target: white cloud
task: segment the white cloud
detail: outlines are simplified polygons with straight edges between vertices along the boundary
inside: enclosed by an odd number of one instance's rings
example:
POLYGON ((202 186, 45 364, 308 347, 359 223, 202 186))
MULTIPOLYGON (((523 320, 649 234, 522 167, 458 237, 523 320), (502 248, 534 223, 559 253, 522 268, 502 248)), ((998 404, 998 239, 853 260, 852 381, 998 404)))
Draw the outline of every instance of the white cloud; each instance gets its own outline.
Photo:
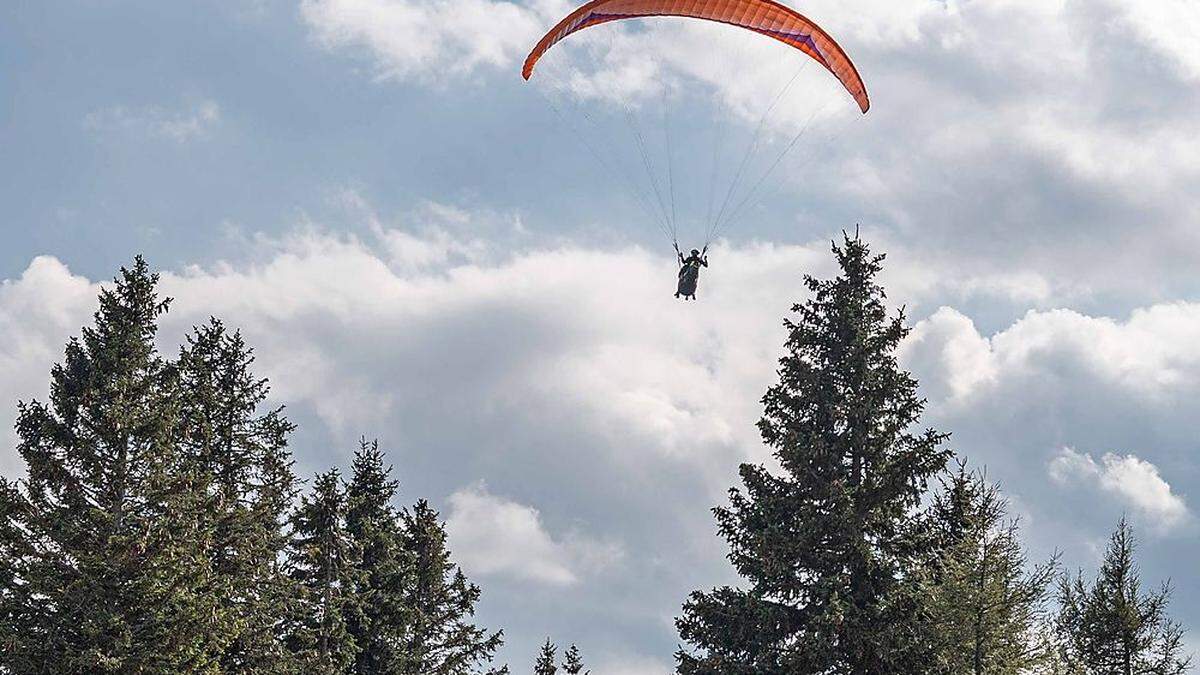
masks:
POLYGON ((979 334, 970 318, 949 307, 941 307, 931 316, 916 325, 903 345, 901 355, 908 366, 934 375, 923 383, 927 391, 933 387, 935 397, 961 403, 977 388, 985 385, 997 377, 997 366, 989 340, 979 334))
POLYGON ((1196 27, 1200 25, 1200 6, 1189 0, 1158 0, 1150 3, 1111 2, 1123 12, 1126 24, 1132 26, 1137 36, 1169 58, 1192 80, 1200 79, 1200 47, 1195 38, 1196 27))
POLYGON ((382 77, 436 81, 447 75, 469 74, 482 67, 511 67, 541 33, 542 23, 530 9, 520 4, 498 0, 302 0, 300 7, 302 15, 321 44, 329 48, 366 49, 371 53, 382 77))
POLYGON ((20 463, 14 452, 16 440, 12 425, 17 399, 44 398, 48 392, 47 377, 50 367, 61 355, 65 338, 79 326, 95 308, 98 286, 79 276, 73 274, 59 261, 51 257, 41 256, 31 262, 19 279, 3 280, 0 286, 0 379, 0 439, 3 449, 0 453, 0 475, 12 476, 17 474, 20 463))
POLYGON ((480 482, 449 496, 450 512, 446 523, 448 535, 458 561, 471 576, 488 577, 499 576, 560 586, 572 585, 580 581, 581 575, 607 567, 619 561, 623 554, 619 546, 600 542, 576 533, 570 533, 557 540, 548 533, 537 509, 491 494, 484 483, 480 482))
POLYGON ((991 337, 981 336, 971 319, 946 306, 916 325, 903 353, 930 385, 945 384, 953 398, 961 400, 981 388, 1027 382, 1041 375, 1052 376, 1066 368, 1076 368, 1082 377, 1093 378, 1152 402, 1168 400, 1200 387, 1200 355, 1192 347, 1200 341, 1200 304, 1177 302, 1136 309, 1124 322, 1107 317, 1093 317, 1065 309, 1028 312, 1024 317, 991 337))
POLYGON ((1164 533, 1189 520, 1190 513, 1183 498, 1173 492, 1168 482, 1162 478, 1156 465, 1132 455, 1105 454, 1098 463, 1089 453, 1080 453, 1068 447, 1061 450, 1049 464, 1049 473, 1052 479, 1061 485, 1089 485, 1118 498, 1123 504, 1137 513, 1157 532, 1164 533))
MULTIPOLYGON (((494 250, 494 244, 481 236, 500 217, 487 212, 476 213, 454 206, 426 200, 398 226, 387 223, 361 195, 353 190, 341 190, 336 201, 357 217, 365 220, 370 230, 387 252, 386 259, 393 270, 403 275, 442 270, 458 264, 484 262, 494 250)), ((519 218, 511 217, 509 221, 513 226, 513 230, 519 231, 519 218)))
POLYGON ((117 106, 91 112, 85 117, 84 127, 98 134, 135 134, 143 136, 163 138, 179 143, 183 143, 205 137, 221 122, 220 106, 214 101, 205 99, 177 109, 167 109, 155 106, 136 108, 117 106))

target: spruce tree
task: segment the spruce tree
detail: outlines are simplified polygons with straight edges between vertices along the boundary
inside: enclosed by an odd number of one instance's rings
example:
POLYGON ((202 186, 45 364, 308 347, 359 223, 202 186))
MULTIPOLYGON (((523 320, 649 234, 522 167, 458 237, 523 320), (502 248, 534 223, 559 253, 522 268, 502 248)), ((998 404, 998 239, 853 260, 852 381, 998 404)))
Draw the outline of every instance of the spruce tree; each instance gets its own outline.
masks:
POLYGON ((202 483, 175 441, 179 420, 177 371, 157 353, 154 344, 158 321, 169 305, 157 296, 157 277, 139 257, 131 269, 122 269, 113 287, 102 290, 93 325, 67 344, 63 362, 52 369, 50 401, 19 404, 17 425, 18 451, 28 470, 21 490, 7 484, 1 492, 0 550, 16 573, 0 577, 0 615, 5 623, 5 648, 0 655, 0 669, 17 673, 198 672, 213 670, 225 645, 218 607, 213 604, 214 578, 205 552, 209 547, 202 483))
POLYGON ((575 644, 572 644, 565 654, 563 665, 564 672, 568 675, 588 675, 591 671, 584 672, 585 667, 580 654, 579 650, 575 644))
POLYGON ((692 593, 677 624, 682 639, 693 647, 677 653, 679 673, 843 673, 859 675, 921 671, 929 662, 927 639, 914 633, 919 613, 918 594, 913 591, 919 565, 931 557, 932 544, 915 535, 919 504, 929 478, 944 469, 950 453, 942 447, 945 436, 933 430, 914 432, 924 407, 915 379, 896 365, 895 349, 908 332, 902 311, 889 319, 882 288, 875 282, 883 257, 872 255, 864 241, 846 236, 842 246, 832 246, 842 273, 831 281, 805 277, 812 299, 792 307, 798 318, 784 322, 789 333, 778 373, 780 381, 766 392, 760 430, 783 472, 778 476, 762 466, 743 464, 740 471, 744 488, 730 490, 730 505, 714 509, 720 532, 730 544, 729 558, 749 586, 692 593))
POLYGON ((941 548, 929 568, 929 582, 925 588, 931 636, 938 646, 938 671, 946 674, 1013 675, 1031 672, 1048 664, 1051 652, 1045 629, 1047 625, 1046 605, 1056 570, 1055 559, 1031 568, 1019 537, 1018 521, 1008 518, 1008 504, 996 484, 988 483, 983 475, 960 465, 958 471, 946 480, 930 511, 931 533, 941 548))
POLYGON ((1061 658, 1067 672, 1095 675, 1179 675, 1190 670, 1190 657, 1185 655, 1184 630, 1166 614, 1172 590, 1168 582, 1155 591, 1144 591, 1135 559, 1136 543, 1131 528, 1123 517, 1106 548, 1098 575, 1091 583, 1085 582, 1082 573, 1060 579, 1057 629, 1061 658))
POLYGON ((559 670, 556 664, 557 654, 557 648, 548 637, 539 651, 533 670, 534 675, 556 675, 559 670))
MULTIPOLYGON (((446 548, 446 533, 437 513, 426 501, 422 500, 402 513, 404 547, 411 561, 413 575, 406 594, 405 605, 412 614, 409 633, 405 637, 401 653, 405 661, 401 672, 411 675, 469 675, 486 671, 496 651, 503 643, 502 631, 491 632, 473 625, 473 614, 481 593, 479 587, 469 582, 461 570, 452 561, 450 552, 446 548)), ((497 672, 507 672, 506 667, 497 672)))
POLYGON ((316 476, 311 494, 303 496, 294 516, 294 534, 289 559, 292 577, 299 588, 301 602, 297 612, 291 614, 287 634, 287 643, 301 664, 303 672, 324 675, 347 672, 354 661, 358 648, 347 627, 347 617, 355 612, 356 552, 344 529, 345 499, 338 472, 334 470, 316 476))
POLYGON ((286 438, 294 428, 279 409, 259 411, 269 392, 267 381, 256 378, 250 370, 255 359, 238 332, 229 333, 220 320, 215 319, 193 330, 179 356, 181 415, 180 438, 205 487, 211 539, 209 557, 215 576, 219 613, 229 642, 220 660, 223 671, 249 673, 287 672, 290 664, 280 638, 281 619, 289 615, 296 593, 280 564, 288 543, 285 523, 297 488, 286 438))
POLYGON ((399 673, 404 663, 399 651, 411 627, 412 616, 405 604, 406 590, 412 583, 412 557, 405 549, 399 514, 393 504, 399 485, 391 476, 377 442, 368 443, 363 438, 353 460, 353 474, 347 490, 346 531, 359 553, 355 612, 348 616, 348 630, 359 647, 352 672, 367 674, 399 673))

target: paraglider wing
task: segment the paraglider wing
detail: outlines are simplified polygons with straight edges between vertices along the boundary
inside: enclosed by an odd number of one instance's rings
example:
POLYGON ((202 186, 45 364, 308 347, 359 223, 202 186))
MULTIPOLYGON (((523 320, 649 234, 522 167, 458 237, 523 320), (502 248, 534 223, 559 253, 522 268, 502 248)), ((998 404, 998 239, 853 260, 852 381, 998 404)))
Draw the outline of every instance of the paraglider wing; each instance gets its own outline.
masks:
POLYGON ((772 0, 592 0, 565 17, 538 42, 525 61, 522 74, 525 79, 529 79, 537 62, 548 49, 569 35, 585 28, 617 20, 657 16, 673 16, 695 18, 729 24, 750 30, 780 41, 804 52, 832 72, 855 99, 864 114, 870 105, 865 85, 853 63, 837 43, 820 27, 795 11, 772 0))

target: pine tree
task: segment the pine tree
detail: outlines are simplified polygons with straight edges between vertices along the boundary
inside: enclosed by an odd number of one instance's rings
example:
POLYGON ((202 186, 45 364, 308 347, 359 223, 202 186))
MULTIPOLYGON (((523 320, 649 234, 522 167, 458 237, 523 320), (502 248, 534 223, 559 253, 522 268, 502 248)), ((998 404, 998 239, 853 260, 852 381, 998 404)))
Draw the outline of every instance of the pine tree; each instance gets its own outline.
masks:
POLYGON ((559 670, 556 664, 557 654, 557 648, 548 637, 540 650, 534 666, 534 675, 556 675, 559 670))
POLYGON ((198 479, 174 441, 179 418, 177 373, 153 347, 159 318, 169 305, 157 297, 157 277, 139 257, 131 269, 122 269, 113 287, 102 290, 94 323, 67 344, 63 363, 52 368, 50 402, 21 403, 17 415, 18 450, 28 469, 22 490, 6 484, 0 492, 1 551, 17 573, 0 579, 0 616, 5 620, 5 648, 0 656, 0 671, 65 673, 148 672, 202 672, 215 669, 226 636, 214 627, 221 614, 209 591, 215 583, 206 557, 208 531, 202 513, 205 499, 198 479))
POLYGON ((422 499, 410 510, 406 509, 402 514, 405 549, 411 558, 413 576, 406 595, 405 606, 412 612, 411 629, 401 650, 405 661, 401 672, 411 675, 467 675, 479 672, 490 664, 496 651, 503 643, 502 630, 491 633, 474 625, 472 619, 481 592, 452 561, 450 553, 446 548, 446 534, 437 512, 422 499))
POLYGON ((1044 666, 1051 655, 1049 642, 1045 639, 1046 605, 1056 570, 1056 559, 1030 568, 1020 540, 1018 522, 1008 517, 1008 505, 997 485, 988 483, 982 474, 969 471, 961 464, 957 472, 943 483, 944 490, 936 497, 930 514, 933 536, 942 548, 930 566, 930 579, 925 589, 932 636, 938 644, 938 669, 947 675, 970 673, 978 675, 1019 675, 1044 666))
POLYGON ((398 652, 410 629, 412 617, 405 604, 406 590, 412 583, 412 560, 405 548, 399 515, 393 504, 399 484, 390 478, 390 471, 376 442, 368 443, 363 439, 353 461, 353 475, 347 490, 346 531, 359 553, 356 599, 357 611, 348 617, 348 629, 359 648, 353 669, 356 673, 381 674, 402 672, 403 660, 398 652))
POLYGON ((579 650, 575 644, 572 644, 565 654, 563 669, 567 675, 590 675, 590 671, 584 672, 585 667, 580 654, 579 650))
POLYGON ((930 656, 921 636, 912 635, 919 606, 913 587, 916 567, 931 556, 930 545, 914 535, 918 507, 929 478, 944 469, 950 453, 941 447, 945 436, 932 430, 914 434, 925 404, 916 394, 917 382, 897 365, 894 350, 908 331, 902 312, 889 319, 882 290, 875 282, 883 257, 871 255, 864 241, 847 236, 842 246, 832 247, 842 272, 835 280, 805 279, 813 298, 792 308, 799 319, 785 321, 789 333, 777 383, 766 392, 760 430, 784 473, 776 476, 762 466, 742 465, 740 473, 745 488, 730 490, 730 506, 714 509, 720 532, 730 544, 730 560, 750 585, 746 590, 728 587, 692 594, 677 624, 682 639, 694 648, 677 653, 679 673, 879 673, 920 672, 930 656))
POLYGON ((1068 672, 1084 672, 1090 675, 1180 675, 1190 669, 1190 658, 1184 654, 1183 629, 1166 614, 1172 592, 1169 583, 1164 583, 1157 591, 1144 592, 1134 556, 1136 545, 1132 530, 1123 517, 1110 539, 1097 578, 1091 583, 1086 583, 1081 572, 1072 578, 1064 575, 1059 584, 1060 610, 1057 623, 1061 658, 1068 672))
POLYGON ((292 576, 300 590, 301 604, 299 611, 291 616, 292 622, 288 628, 287 643, 302 665, 303 672, 322 674, 345 673, 354 661, 358 649, 347 627, 347 617, 356 611, 354 592, 357 584, 356 571, 356 551, 344 530, 345 500, 338 471, 334 470, 317 476, 310 495, 303 496, 294 518, 294 536, 289 556, 292 576))
POLYGON ((294 428, 279 408, 260 413, 259 409, 269 393, 267 382, 252 375, 253 355, 238 332, 229 333, 221 322, 215 319, 193 330, 179 356, 182 441, 205 486, 212 544, 208 554, 215 573, 219 612, 229 643, 221 658, 221 668, 229 672, 250 673, 287 672, 290 664, 280 638, 281 618, 288 616, 296 591, 280 565, 287 543, 285 524, 297 488, 286 438, 294 428))

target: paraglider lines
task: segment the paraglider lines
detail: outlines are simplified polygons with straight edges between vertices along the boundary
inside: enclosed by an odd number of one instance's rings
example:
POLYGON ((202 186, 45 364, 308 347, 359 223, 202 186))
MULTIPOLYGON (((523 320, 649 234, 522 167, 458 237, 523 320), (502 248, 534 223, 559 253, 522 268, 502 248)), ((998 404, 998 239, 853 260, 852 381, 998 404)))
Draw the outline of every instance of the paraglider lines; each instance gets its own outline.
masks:
POLYGON ((776 95, 760 116, 750 143, 749 143, 723 201, 713 224, 706 233, 705 241, 710 244, 716 228, 722 222, 727 209, 751 159, 755 154, 760 143, 763 130, 767 119, 776 106, 804 70, 808 62, 802 62, 797 70, 776 95))

